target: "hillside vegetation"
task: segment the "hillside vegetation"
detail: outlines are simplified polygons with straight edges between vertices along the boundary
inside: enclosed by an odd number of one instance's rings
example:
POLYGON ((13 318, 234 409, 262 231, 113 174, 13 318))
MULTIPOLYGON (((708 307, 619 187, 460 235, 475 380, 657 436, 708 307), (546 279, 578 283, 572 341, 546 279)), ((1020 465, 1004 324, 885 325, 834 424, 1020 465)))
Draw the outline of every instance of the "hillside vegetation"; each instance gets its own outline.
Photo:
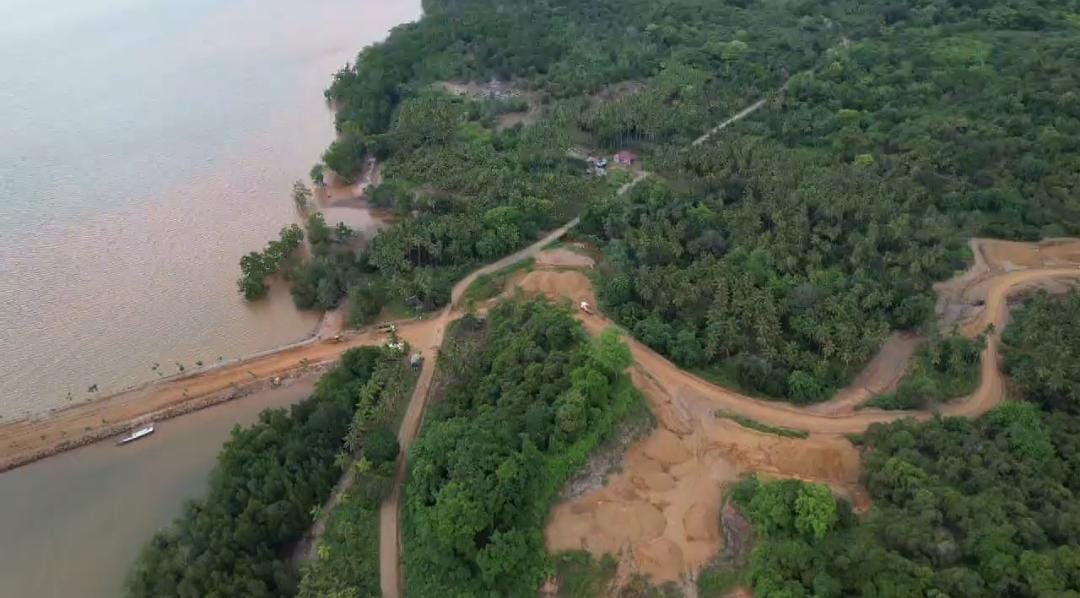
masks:
POLYGON ((434 405, 409 457, 410 476, 406 489, 404 541, 407 588, 409 596, 521 596, 533 594, 554 570, 544 546, 543 525, 557 492, 593 449, 614 432, 621 419, 646 407, 623 371, 631 362, 629 350, 611 330, 590 341, 581 325, 570 316, 569 308, 540 301, 503 303, 482 323, 468 318, 460 322, 438 364, 440 376, 445 377, 444 397, 434 405))
POLYGON ((1080 414, 1080 293, 1072 292, 1058 297, 1039 293, 1021 309, 1014 312, 1014 319, 1003 335, 1003 349, 1005 370, 1010 376, 1015 388, 1030 400, 1037 402, 1048 408, 1080 414))
POLYGON ((735 499, 752 521, 760 542, 752 554, 749 579, 757 595, 770 596, 1046 596, 1080 588, 1080 427, 1080 418, 1062 413, 1041 413, 1032 403, 1007 403, 975 422, 956 418, 918 424, 907 421, 872 428, 865 438, 868 448, 865 478, 875 506, 864 521, 853 517, 846 503, 839 503, 825 488, 797 482, 749 482, 735 490, 735 499))
POLYGON ((358 417, 357 407, 370 408, 374 402, 361 399, 367 394, 394 396, 389 372, 401 372, 401 355, 389 350, 365 347, 344 352, 340 364, 321 378, 312 397, 287 410, 279 409, 263 411, 258 422, 245 430, 237 426, 219 454, 206 497, 186 504, 183 513, 172 525, 157 534, 143 550, 130 575, 126 593, 133 597, 245 596, 254 597, 292 596, 297 582, 284 557, 311 524, 311 512, 323 504, 341 473, 340 452, 358 417))
POLYGON ((342 246, 317 255, 293 271, 300 306, 327 308, 348 296, 354 323, 361 323, 384 305, 406 303, 425 310, 447 303, 450 285, 470 267, 507 253, 578 213, 610 262, 600 290, 607 311, 636 336, 678 362, 754 393, 804 403, 822 400, 850 379, 893 329, 916 328, 932 315, 931 283, 961 269, 968 257, 962 241, 973 234, 1025 239, 1080 231, 1080 108, 1080 9, 1076 2, 974 1, 619 1, 429 0, 423 20, 397 28, 386 42, 368 48, 336 75, 326 95, 336 105, 339 137, 323 157, 327 167, 347 179, 358 175, 369 155, 383 162, 384 183, 368 193, 372 202, 406 215, 359 251, 342 246), (574 146, 606 151, 633 147, 657 176, 625 199, 611 200, 611 184, 584 175, 584 165, 566 154, 574 146), (537 122, 503 129, 493 126, 493 116, 522 105, 503 84, 489 96, 455 97, 434 84, 446 80, 507 82, 539 101, 537 122), (711 141, 688 148, 690 140, 760 97, 773 97, 766 109, 711 141))
POLYGON ((1005 359, 1016 389, 1024 393, 975 421, 953 418, 917 423, 909 420, 873 427, 861 438, 866 448, 864 481, 874 504, 867 518, 855 518, 847 505, 820 488, 797 482, 746 482, 736 489, 733 498, 752 521, 759 540, 751 559, 748 575, 756 594, 796 596, 1063 596, 1080 591, 1080 420, 1071 391, 1076 383, 1068 359, 1080 350, 1080 339, 1073 333, 1080 324, 1080 294, 1053 297, 1040 293, 1020 311, 1006 332, 1005 359))

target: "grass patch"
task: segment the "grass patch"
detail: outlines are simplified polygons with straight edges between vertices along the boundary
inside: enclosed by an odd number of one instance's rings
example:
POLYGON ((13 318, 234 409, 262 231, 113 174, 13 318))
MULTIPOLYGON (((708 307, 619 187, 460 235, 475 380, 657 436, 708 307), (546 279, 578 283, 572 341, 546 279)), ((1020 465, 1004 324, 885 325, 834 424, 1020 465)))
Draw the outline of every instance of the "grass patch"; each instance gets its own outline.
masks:
POLYGON ((501 293, 508 279, 514 274, 520 271, 531 271, 535 264, 535 259, 531 258, 515 263, 494 272, 479 275, 464 293, 463 299, 467 305, 490 299, 501 293))
POLYGON ((698 589, 699 598, 721 598, 727 596, 735 587, 748 585, 748 577, 745 569, 733 569, 725 565, 718 565, 701 570, 697 581, 698 589))
POLYGON ((605 595, 616 574, 617 562, 612 555, 606 554, 598 560, 589 553, 582 550, 575 550, 557 554, 554 558, 555 569, 559 587, 559 597, 564 598, 592 598, 605 595))
POLYGON ((720 410, 718 410, 714 412, 715 417, 731 419, 742 426, 760 432, 772 434, 784 437, 805 439, 809 436, 809 432, 806 430, 775 426, 771 426, 750 418, 740 415, 730 413, 720 410))
POLYGON ((624 185, 632 181, 634 176, 630 171, 622 169, 612 169, 604 179, 607 181, 612 191, 616 191, 624 185))

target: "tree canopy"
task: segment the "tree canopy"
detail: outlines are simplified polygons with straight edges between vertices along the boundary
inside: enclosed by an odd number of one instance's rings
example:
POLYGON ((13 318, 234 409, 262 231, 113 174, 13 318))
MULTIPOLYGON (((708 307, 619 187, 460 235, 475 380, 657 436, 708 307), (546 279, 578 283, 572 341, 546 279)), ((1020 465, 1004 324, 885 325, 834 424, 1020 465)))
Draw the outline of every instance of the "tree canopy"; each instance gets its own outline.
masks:
POLYGON ((847 503, 834 498, 826 487, 790 481, 746 483, 735 491, 735 499, 753 524, 759 541, 752 554, 749 578, 756 595, 819 596, 1045 596, 1080 590, 1080 418, 1063 413, 1041 413, 1032 403, 1008 403, 977 422, 956 418, 919 423, 908 421, 874 426, 864 439, 868 448, 865 478, 874 505, 865 520, 853 517, 847 503))
MULTIPOLYGON (((890 330, 918 327, 932 315, 932 282, 948 277, 969 259, 962 241, 973 234, 1023 239, 1080 232, 1077 87, 1080 61, 1075 0, 1063 4, 1014 0, 987 2, 804 0, 796 3, 605 0, 583 4, 572 0, 429 0, 423 20, 397 28, 385 42, 368 48, 336 75, 326 95, 336 105, 340 138, 326 154, 327 166, 349 179, 374 155, 383 163, 384 182, 370 193, 372 201, 407 216, 377 235, 366 249, 316 257, 295 278, 298 306, 326 308, 347 294, 356 324, 390 303, 430 309, 447 302, 451 285, 466 269, 504 255, 579 212, 610 263, 600 291, 607 310, 634 335, 681 364, 758 394, 806 403, 828 397, 868 360, 890 330), (567 155, 571 145, 603 151, 632 148, 642 154, 656 182, 641 186, 628 197, 612 199, 612 186, 584 175, 584 165, 567 155), (525 126, 495 127, 491 116, 522 101, 453 96, 435 83, 449 80, 489 82, 532 94, 539 119, 525 126), (687 148, 692 139, 755 100, 772 94, 765 108, 707 143, 687 148)), ((939 392, 922 388, 897 404, 913 404, 939 392)))
POLYGON ((410 454, 410 475, 406 490, 404 546, 408 593, 414 596, 519 596, 534 594, 553 569, 544 547, 542 527, 555 496, 569 476, 630 411, 643 408, 643 403, 623 371, 630 363, 629 352, 612 330, 591 342, 566 308, 541 301, 502 303, 482 324, 468 318, 457 325, 438 364, 440 378, 445 377, 445 395, 434 405, 410 454))
POLYGON ((219 455, 206 497, 187 504, 181 517, 156 535, 143 550, 128 578, 127 595, 134 597, 243 596, 258 597, 293 596, 297 582, 284 559, 291 546, 310 525, 312 508, 322 505, 341 473, 338 458, 355 410, 357 394, 387 362, 401 362, 400 356, 382 349, 366 347, 345 351, 340 364, 321 378, 312 397, 287 409, 263 411, 257 423, 246 429, 236 427, 219 455))
POLYGON ((1065 295, 1054 296, 1044 293, 1037 294, 1022 308, 1014 312, 1014 318, 1003 334, 1003 349, 1005 369, 1017 389, 1030 399, 1048 407, 1076 413, 1080 412, 1080 293, 1072 292, 1065 295))
POLYGON ((735 488, 733 498, 752 522, 759 541, 752 554, 748 577, 758 595, 839 596, 1065 596, 1080 592, 1080 418, 1069 395, 1069 384, 1048 385, 1049 369, 1062 365, 1066 380, 1071 364, 1067 357, 1080 349, 1080 338, 1070 332, 1079 313, 1076 293, 1053 297, 1040 292, 1016 313, 1016 319, 1006 330, 1005 356, 1016 389, 1022 393, 974 421, 960 418, 935 419, 921 423, 910 420, 872 426, 863 437, 865 473, 862 477, 873 504, 867 516, 856 518, 845 501, 834 499, 825 488, 788 481, 763 483, 752 479, 735 488), (802 499, 812 491, 814 499, 802 499))

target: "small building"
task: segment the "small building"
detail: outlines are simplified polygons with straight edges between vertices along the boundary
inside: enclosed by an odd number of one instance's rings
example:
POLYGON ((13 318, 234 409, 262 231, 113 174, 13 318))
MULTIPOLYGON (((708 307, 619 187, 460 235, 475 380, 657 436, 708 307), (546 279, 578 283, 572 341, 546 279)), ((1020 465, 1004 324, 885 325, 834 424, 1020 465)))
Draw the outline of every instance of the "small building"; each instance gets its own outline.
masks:
POLYGON ((632 165, 637 162, 639 158, 636 153, 628 150, 624 150, 617 153, 613 158, 616 163, 627 166, 632 165))

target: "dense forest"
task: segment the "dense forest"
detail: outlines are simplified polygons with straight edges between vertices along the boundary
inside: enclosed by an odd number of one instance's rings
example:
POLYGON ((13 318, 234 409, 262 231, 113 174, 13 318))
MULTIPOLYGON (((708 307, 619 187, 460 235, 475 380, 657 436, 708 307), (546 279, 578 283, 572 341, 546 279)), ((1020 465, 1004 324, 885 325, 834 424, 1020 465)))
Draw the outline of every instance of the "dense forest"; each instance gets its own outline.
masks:
POLYGON ((845 502, 834 499, 825 488, 792 481, 762 482, 752 479, 733 490, 734 500, 753 523, 758 540, 747 575, 757 595, 815 596, 1066 596, 1080 592, 1080 417, 1073 392, 1077 381, 1073 359, 1080 350, 1080 294, 1051 297, 1043 292, 1021 309, 1005 332, 1005 362, 1018 396, 975 421, 958 418, 936 419, 922 423, 906 420, 887 425, 874 424, 862 439, 865 449, 865 483, 874 504, 868 515, 857 519, 845 502))
MULTIPOLYGON (((364 347, 344 352, 340 364, 321 378, 312 397, 288 409, 266 410, 257 423, 244 430, 237 426, 218 457, 206 497, 187 504, 181 517, 154 537, 144 549, 128 579, 127 594, 134 597, 240 596, 261 597, 288 596, 295 594, 297 581, 285 560, 292 545, 311 524, 311 512, 323 504, 342 471, 341 452, 351 445, 346 441, 362 434, 361 412, 380 412, 377 400, 362 397, 395 397, 401 394, 393 373, 406 370, 400 353, 386 349, 364 347)), ((369 459, 377 472, 387 458, 392 462, 397 453, 395 440, 392 457, 384 447, 369 459)), ((367 456, 369 447, 359 442, 356 451, 367 456)))
MULTIPOLYGON (((584 163, 566 156, 572 144, 610 148, 632 140, 691 137, 759 92, 779 86, 787 69, 806 68, 835 33, 822 28, 798 28, 799 17, 781 8, 681 2, 662 4, 605 0, 584 7, 575 2, 507 3, 474 0, 466 2, 426 2, 424 20, 397 28, 386 42, 368 48, 337 74, 326 94, 337 110, 338 137, 312 172, 317 185, 328 171, 349 182, 360 175, 369 156, 381 162, 384 182, 367 194, 372 203, 407 216, 374 237, 363 251, 340 246, 318 254, 288 272, 299 307, 326 309, 347 298, 353 324, 361 324, 385 306, 430 309, 446 302, 452 285, 465 269, 518 248, 541 231, 567 221, 593 197, 609 195, 614 185, 584 176, 584 163), (528 126, 498 127, 493 116, 524 107, 520 95, 509 99, 452 97, 434 84, 441 80, 513 81, 515 88, 532 92, 542 117, 528 126), (652 79, 634 103, 598 104, 589 96, 616 82, 652 79), (671 101, 682 101, 683 111, 665 110, 671 101), (659 111, 671 117, 663 123, 650 122, 659 111)), ((240 288, 258 287, 263 281, 251 282, 262 270, 245 269, 240 288)))
POLYGON ((369 156, 381 161, 385 181, 368 194, 372 202, 407 216, 379 234, 362 250, 339 247, 310 259, 292 273, 299 307, 330 308, 346 297, 356 325, 390 305, 429 309, 447 302, 450 288, 467 268, 505 254, 578 212, 610 261, 600 288, 606 310, 635 335, 679 363, 757 394, 804 403, 824 399, 861 367, 892 329, 916 328, 931 317, 933 281, 948 277, 969 259, 962 241, 973 234, 1026 239, 1080 231, 1080 96, 1080 9, 1076 2, 887 0, 700 1, 428 0, 423 20, 397 28, 386 42, 368 48, 337 74, 326 94, 336 108, 339 137, 324 155, 325 168, 348 180, 359 176, 369 156), (612 200, 612 185, 587 176, 568 148, 636 149, 656 178, 624 200, 612 200), (444 80, 509 82, 536 103, 537 120, 525 126, 497 127, 495 115, 522 107, 523 97, 457 97, 435 84, 444 80), (772 97, 767 107, 708 143, 687 147, 701 132, 760 97, 772 97))
POLYGON ((304 566, 297 596, 304 598, 360 598, 366 596, 380 596, 378 546, 378 516, 380 504, 391 490, 400 448, 396 432, 412 391, 415 375, 400 353, 382 349, 393 356, 377 363, 367 381, 361 386, 350 389, 356 405, 345 439, 340 461, 356 458, 346 475, 352 476, 351 485, 329 517, 325 533, 316 549, 316 558, 304 566))
MULTIPOLYGON (((551 227, 581 215, 581 233, 604 253, 595 280, 603 310, 635 336, 682 366, 751 393, 802 403, 821 401, 850 380, 893 330, 927 330, 933 319, 933 282, 953 275, 971 259, 964 242, 974 234, 1023 240, 1080 232, 1080 0, 426 0, 423 20, 400 27, 336 74, 325 96, 337 110, 338 137, 312 171, 313 182, 356 180, 375 157, 384 177, 367 198, 400 218, 363 244, 315 215, 242 263, 241 293, 256 299, 273 272, 289 278, 298 307, 325 309, 346 301, 356 326, 386 308, 432 309, 448 302, 451 286, 466 270, 511 252, 551 227), (603 153, 632 148, 653 176, 625 195, 615 196, 618 177, 591 177, 573 148, 603 153), (701 133, 760 98, 764 108, 701 144, 691 144, 701 133), (493 82, 489 94, 454 95, 440 82, 493 82), (500 117, 528 106, 529 123, 502 126, 500 117), (311 255, 294 257, 305 239, 311 255)), ((1077 412, 1080 298, 1033 297, 1005 333, 1003 351, 1015 398, 976 421, 945 419, 876 425, 862 437, 872 511, 859 517, 821 485, 751 479, 735 489, 734 498, 759 536, 745 577, 759 596, 1042 596, 1080 590, 1080 420, 1077 412)), ((457 324, 439 362, 440 390, 411 457, 404 517, 406 576, 410 596, 527 595, 561 565, 545 554, 540 526, 559 486, 623 414, 642 407, 622 371, 629 357, 612 335, 591 343, 565 309, 538 302, 515 302, 457 324)), ((176 587, 273 595, 294 589, 272 550, 252 555, 234 549, 240 519, 219 525, 216 517, 243 507, 225 486, 149 547, 134 577, 135 593, 177 594, 176 587), (192 544, 240 564, 183 561, 192 544)), ((343 438, 348 452, 363 455, 365 481, 334 515, 323 552, 299 585, 305 596, 377 593, 371 542, 381 474, 398 450, 386 432, 372 427, 356 390, 333 401, 338 444, 303 446, 331 484, 343 438)), ((905 383, 875 406, 916 409, 966 393, 975 383, 981 342, 931 332, 905 383)), ((320 494, 289 507, 290 525, 251 533, 279 548, 320 494)), ((247 464, 235 477, 268 475, 247 464)))
POLYGON ((855 372, 892 329, 914 328, 931 318, 931 284, 960 268, 968 256, 960 241, 972 234, 1028 239, 1080 231, 1077 93, 1080 39, 1075 16, 1060 3, 864 3, 858 16, 834 16, 846 31, 844 40, 821 53, 816 68, 794 74, 771 105, 713 142, 679 151, 654 144, 656 163, 665 179, 639 188, 627 199, 602 197, 586 208, 585 227, 604 247, 611 264, 602 292, 608 311, 644 341, 686 367, 697 368, 749 391, 802 403, 824 399, 855 372), (872 30, 857 26, 858 19, 877 12, 872 30))
POLYGON ((1042 412, 1032 403, 1010 401, 975 422, 957 418, 918 423, 907 420, 886 426, 876 425, 867 435, 866 481, 874 506, 866 519, 856 519, 845 502, 838 501, 824 488, 792 481, 747 482, 735 489, 734 498, 752 522, 759 541, 751 557, 749 580, 758 596, 811 596, 1050 596, 1069 590, 1080 591, 1080 417, 1060 412, 1042 412))
POLYGON ((1011 379, 1012 387, 1030 400, 1037 402, 1048 408, 1080 414, 1080 294, 1074 291, 1065 295, 1053 296, 1043 293, 1036 294, 1022 309, 1014 311, 1014 318, 1003 334, 1003 350, 1005 370, 1011 379))
POLYGON ((620 420, 646 407, 623 371, 631 361, 629 350, 611 330, 591 341, 567 308, 539 301, 502 303, 483 321, 468 317, 458 322, 439 359, 440 390, 410 453, 404 517, 405 571, 409 596, 522 596, 534 594, 554 569, 545 550, 542 528, 549 509, 561 487, 599 443, 614 432, 620 420))

